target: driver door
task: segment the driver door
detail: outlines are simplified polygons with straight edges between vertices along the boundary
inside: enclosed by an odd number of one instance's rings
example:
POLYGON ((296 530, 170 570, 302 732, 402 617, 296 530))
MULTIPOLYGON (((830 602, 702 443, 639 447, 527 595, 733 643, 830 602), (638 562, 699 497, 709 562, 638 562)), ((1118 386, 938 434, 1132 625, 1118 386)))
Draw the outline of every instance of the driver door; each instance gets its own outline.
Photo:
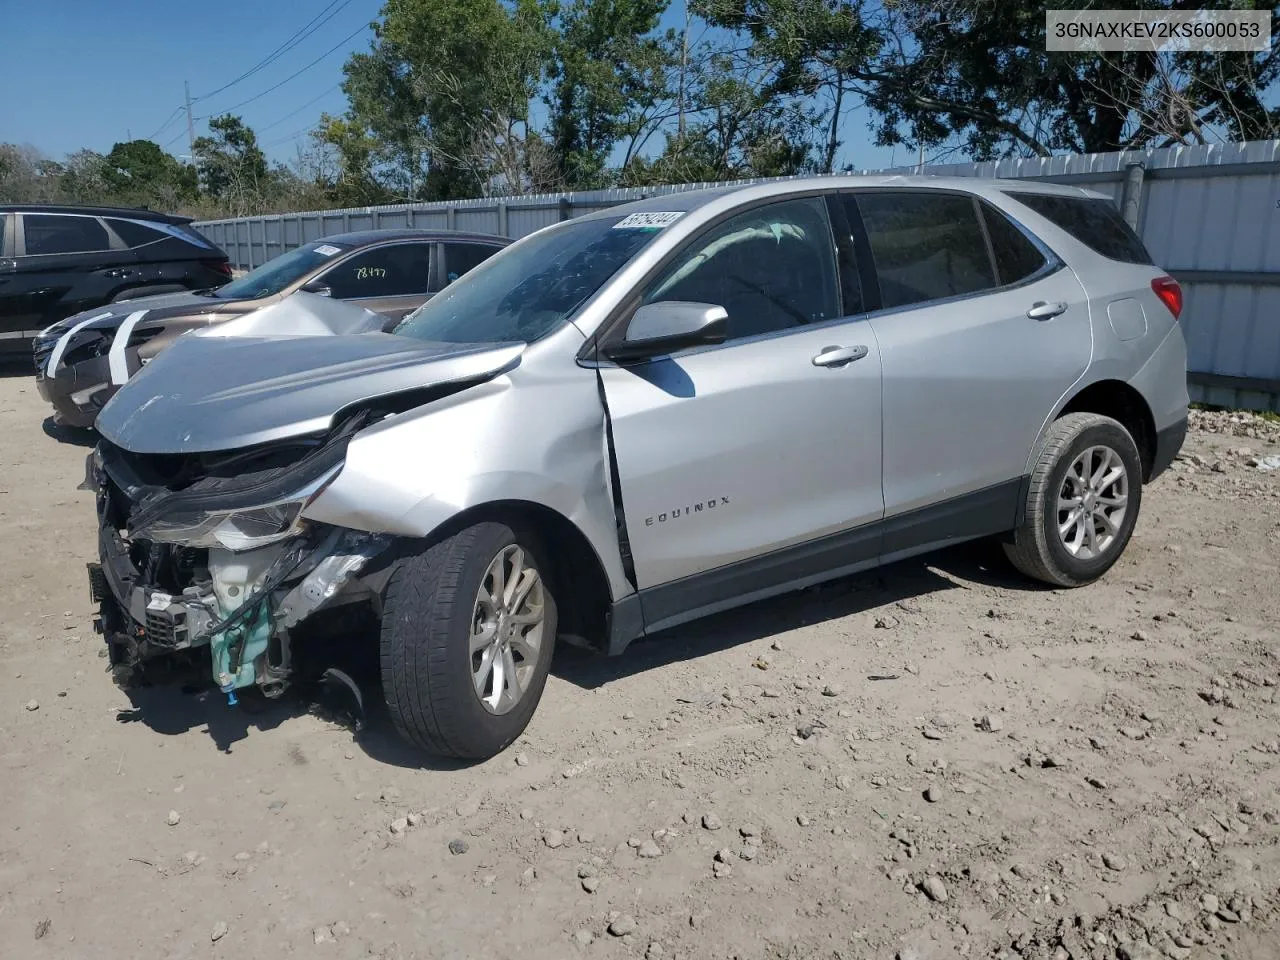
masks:
POLYGON ((880 357, 873 331, 863 316, 855 276, 841 276, 825 199, 812 197, 778 201, 736 215, 696 237, 642 296, 645 304, 672 299, 724 306, 729 316, 727 341, 625 366, 602 362, 600 372, 610 421, 627 534, 648 630, 657 629, 784 585, 821 579, 824 572, 871 566, 878 552, 877 522, 882 518, 880 357))

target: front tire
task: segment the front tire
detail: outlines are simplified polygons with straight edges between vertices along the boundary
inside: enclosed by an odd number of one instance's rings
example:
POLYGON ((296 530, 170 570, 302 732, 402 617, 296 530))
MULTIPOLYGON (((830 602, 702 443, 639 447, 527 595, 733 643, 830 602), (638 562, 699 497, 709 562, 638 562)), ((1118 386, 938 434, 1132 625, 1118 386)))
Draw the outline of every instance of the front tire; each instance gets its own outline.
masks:
POLYGON ((1040 445, 1030 479, 1023 521, 1003 547, 1012 564, 1025 575, 1061 587, 1083 586, 1098 579, 1120 558, 1132 534, 1140 509, 1143 481, 1140 455, 1132 437, 1118 421, 1098 414, 1074 413, 1059 418, 1050 427, 1040 445))
POLYGON ((538 704, 549 672, 557 628, 557 609, 541 547, 532 531, 485 521, 400 557, 389 580, 383 610, 381 633, 381 672, 387 705, 398 730, 408 741, 431 753, 467 759, 487 759, 502 751, 524 731, 538 704))

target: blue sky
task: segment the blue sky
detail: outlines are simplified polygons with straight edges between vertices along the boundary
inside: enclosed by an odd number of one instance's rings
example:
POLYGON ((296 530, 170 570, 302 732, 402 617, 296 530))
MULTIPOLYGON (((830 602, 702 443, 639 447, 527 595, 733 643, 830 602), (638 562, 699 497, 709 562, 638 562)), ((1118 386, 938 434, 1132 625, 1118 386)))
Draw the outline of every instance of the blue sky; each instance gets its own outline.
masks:
MULTIPOLYGON (((0 59, 0 142, 29 144, 55 159, 84 146, 102 152, 129 138, 153 138, 177 156, 188 153, 185 114, 181 112, 184 79, 190 84, 197 137, 207 130, 205 117, 229 111, 238 114, 256 131, 270 158, 288 161, 323 112, 342 113, 341 67, 351 53, 367 49, 372 35, 367 26, 377 15, 383 0, 310 0, 285 4, 279 0, 216 0, 210 4, 183 0, 0 0, 0 21, 6 41, 0 59), (287 41, 329 5, 328 19, 265 68, 217 93, 287 41)), ((889 164, 890 151, 869 146, 865 118, 855 113, 847 120, 841 158, 863 167, 889 164)), ((896 161, 910 161, 899 148, 896 161)))

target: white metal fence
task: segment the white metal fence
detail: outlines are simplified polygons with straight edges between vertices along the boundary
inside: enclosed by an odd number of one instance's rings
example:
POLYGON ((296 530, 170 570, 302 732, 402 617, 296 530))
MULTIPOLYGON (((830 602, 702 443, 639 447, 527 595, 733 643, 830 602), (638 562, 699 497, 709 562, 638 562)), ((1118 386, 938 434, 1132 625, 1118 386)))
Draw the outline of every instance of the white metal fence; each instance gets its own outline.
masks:
MULTIPOLYGON (((1142 151, 927 166, 921 172, 937 175, 1014 178, 1076 184, 1111 195, 1161 265, 1183 283, 1186 302, 1183 317, 1189 348, 1192 399, 1212 404, 1280 412, 1280 140, 1142 151)), ((555 222, 641 198, 703 187, 695 184, 429 203, 416 203, 208 221, 195 226, 225 250, 237 267, 248 269, 301 244, 335 233, 364 229, 405 228, 459 229, 518 237, 555 222)), ((913 166, 891 172, 917 172, 913 166)))

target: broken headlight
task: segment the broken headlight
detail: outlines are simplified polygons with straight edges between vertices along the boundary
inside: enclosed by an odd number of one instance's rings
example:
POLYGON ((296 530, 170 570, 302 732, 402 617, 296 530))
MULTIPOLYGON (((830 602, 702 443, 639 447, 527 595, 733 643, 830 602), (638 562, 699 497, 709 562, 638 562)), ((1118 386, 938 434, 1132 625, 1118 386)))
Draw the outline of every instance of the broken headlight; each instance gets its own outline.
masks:
POLYGON ((164 513, 129 531, 130 537, 199 548, 223 548, 234 551, 250 550, 269 545, 297 534, 302 527, 301 512, 339 474, 340 464, 288 499, 265 505, 227 510, 175 511, 164 513))

